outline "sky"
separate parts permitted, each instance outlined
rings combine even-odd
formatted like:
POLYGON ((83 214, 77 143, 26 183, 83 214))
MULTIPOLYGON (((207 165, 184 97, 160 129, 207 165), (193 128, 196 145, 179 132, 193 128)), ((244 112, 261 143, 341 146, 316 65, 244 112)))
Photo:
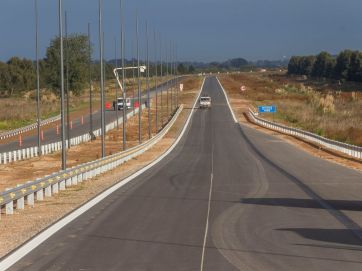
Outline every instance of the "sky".
MULTIPOLYGON (((316 54, 323 50, 335 54, 344 49, 362 50, 362 0, 357 0, 124 0, 126 52, 126 57, 130 58, 135 52, 136 13, 140 19, 140 35, 141 57, 145 56, 145 25, 147 20, 150 31, 150 49, 154 57, 155 46, 153 33, 156 32, 156 42, 159 54, 160 33, 163 47, 163 56, 171 41, 177 44, 179 59, 183 61, 200 61, 204 62, 221 61, 238 57, 242 57, 250 61, 265 59, 270 60, 277 60, 294 55, 305 55, 316 54)), ((0 61, 7 61, 12 55, 35 59, 35 37, 34 0, 0 0, 0 61)), ((68 33, 87 33, 87 23, 91 22, 91 33, 95 59, 99 59, 98 46, 98 0, 63 0, 63 8, 68 12, 68 33)), ((51 39, 58 35, 58 0, 38 0, 39 9, 40 57, 44 56, 51 39)), ((120 0, 103 0, 104 15, 105 55, 106 59, 113 59, 115 54, 115 39, 119 44, 120 30, 120 0)))

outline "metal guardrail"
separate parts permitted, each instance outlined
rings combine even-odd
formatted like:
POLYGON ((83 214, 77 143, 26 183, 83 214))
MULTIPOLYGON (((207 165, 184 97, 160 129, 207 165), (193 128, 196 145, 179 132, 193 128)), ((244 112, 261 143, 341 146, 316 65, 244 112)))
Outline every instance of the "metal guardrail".
POLYGON ((316 143, 322 146, 335 151, 341 152, 347 155, 358 159, 362 159, 362 147, 340 142, 323 137, 310 132, 304 131, 300 129, 293 128, 263 119, 257 116, 255 112, 249 108, 249 115, 254 122, 261 126, 281 132, 287 134, 304 139, 311 142, 316 143))
MULTIPOLYGON (((20 128, 5 132, 0 133, 0 140, 1 140, 18 135, 32 130, 36 128, 37 127, 37 123, 34 123, 27 126, 21 127, 20 128)), ((41 121, 41 126, 43 126, 54 122, 57 121, 61 118, 60 115, 57 115, 57 116, 50 118, 41 121)))
POLYGON ((107 171, 111 170, 136 156, 140 155, 161 140, 171 128, 182 111, 183 107, 182 104, 176 112, 168 124, 155 136, 142 144, 125 151, 121 152, 90 162, 75 166, 69 169, 52 174, 43 178, 28 182, 15 188, 9 189, 4 192, 0 193, 0 217, 1 215, 1 210, 5 205, 5 214, 13 214, 14 208, 19 209, 24 209, 25 205, 25 201, 29 206, 34 206, 36 200, 41 201, 46 197, 50 197, 54 194, 58 194, 60 190, 65 190, 67 187, 75 185, 85 180, 90 179, 107 171))

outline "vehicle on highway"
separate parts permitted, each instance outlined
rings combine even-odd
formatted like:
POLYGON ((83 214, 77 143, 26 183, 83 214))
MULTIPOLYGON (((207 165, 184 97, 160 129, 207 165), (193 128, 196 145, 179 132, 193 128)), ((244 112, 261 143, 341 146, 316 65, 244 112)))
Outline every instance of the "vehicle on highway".
POLYGON ((207 96, 202 96, 201 98, 200 96, 199 107, 202 108, 211 108, 211 97, 207 96))
MULTIPOLYGON (((123 98, 118 98, 117 101, 117 106, 118 110, 124 109, 123 108, 124 102, 123 98)), ((130 109, 131 107, 131 100, 130 98, 126 98, 126 109, 130 109)), ((116 101, 113 101, 113 109, 116 110, 116 101)))

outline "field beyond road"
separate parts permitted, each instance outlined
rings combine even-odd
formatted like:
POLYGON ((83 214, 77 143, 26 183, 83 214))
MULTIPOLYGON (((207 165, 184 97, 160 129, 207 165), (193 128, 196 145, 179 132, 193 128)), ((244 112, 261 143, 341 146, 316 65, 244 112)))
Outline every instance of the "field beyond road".
POLYGON ((223 86, 231 91, 241 93, 244 99, 250 102, 250 105, 255 107, 261 105, 277 105, 277 113, 273 116, 270 114, 262 114, 261 117, 281 123, 315 133, 328 138, 347 143, 362 146, 362 83, 343 83, 331 81, 323 81, 311 80, 304 77, 292 77, 288 76, 283 72, 255 72, 251 73, 240 73, 226 74, 219 77, 223 86), (241 86, 245 86, 247 91, 241 92, 241 86))

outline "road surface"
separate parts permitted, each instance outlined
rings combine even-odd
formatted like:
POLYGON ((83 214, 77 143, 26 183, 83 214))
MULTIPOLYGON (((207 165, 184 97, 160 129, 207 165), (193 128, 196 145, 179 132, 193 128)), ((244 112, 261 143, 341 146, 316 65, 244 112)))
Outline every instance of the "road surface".
POLYGON ((212 109, 195 111, 189 128, 177 147, 160 163, 120 189, 57 233, 13 266, 12 270, 155 270, 159 271, 182 270, 251 270, 287 270, 362 270, 361 214, 362 208, 362 174, 358 172, 314 157, 274 137, 234 123, 222 91, 215 78, 209 77, 204 84, 203 93, 212 97, 212 109))
MULTIPOLYGON (((0 143, 0 153, 12 151, 37 146, 37 135, 23 137, 23 141, 22 146, 19 147, 18 136, 13 137, 11 142, 5 143, 0 143)), ((74 120, 73 123, 72 129, 69 130, 70 138, 72 138, 89 133, 90 129, 90 119, 89 115, 84 117, 84 122, 82 126, 80 119, 74 120)), ((44 131, 44 141, 41 141, 43 145, 61 141, 60 129, 61 129, 59 125, 59 134, 57 134, 56 129, 54 124, 54 128, 48 129, 44 131)), ((98 130, 101 126, 101 115, 100 111, 96 111, 98 112, 93 113, 93 130, 98 130)), ((105 121, 106 125, 116 120, 116 111, 112 110, 105 110, 105 121)), ((167 89, 167 83, 163 83, 158 86, 158 91, 160 96, 161 88, 164 93, 167 89)), ((151 88, 151 98, 155 93, 155 88, 151 88)), ((118 113, 118 117, 122 116, 123 112, 121 109, 118 113)), ((143 94, 144 102, 147 96, 143 94)))

